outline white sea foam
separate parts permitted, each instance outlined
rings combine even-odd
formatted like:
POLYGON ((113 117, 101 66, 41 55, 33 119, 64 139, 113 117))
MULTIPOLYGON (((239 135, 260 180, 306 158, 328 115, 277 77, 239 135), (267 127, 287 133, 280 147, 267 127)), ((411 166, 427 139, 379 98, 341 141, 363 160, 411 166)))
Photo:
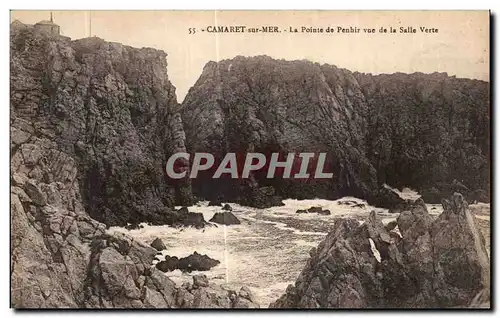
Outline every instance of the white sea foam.
MULTIPOLYGON (((209 227, 202 229, 187 228, 177 229, 166 226, 145 226, 140 229, 130 230, 114 227, 109 230, 125 232, 149 244, 158 236, 168 248, 161 254, 173 256, 184 257, 196 251, 201 254, 205 254, 222 262, 209 271, 203 272, 213 283, 220 284, 235 290, 247 285, 254 293, 261 307, 265 307, 282 295, 288 285, 293 283, 309 258, 309 249, 317 246, 327 233, 337 217, 354 217, 362 222, 373 209, 385 224, 396 219, 398 215, 389 213, 387 209, 376 208, 357 198, 345 197, 338 200, 325 200, 321 199, 307 200, 288 199, 283 201, 285 205, 266 209, 257 209, 229 203, 233 209, 233 214, 241 221, 240 225, 209 227), (315 213, 296 214, 297 209, 307 209, 311 207, 320 207, 331 211, 331 215, 319 215, 315 213), (348 201, 353 201, 348 204, 340 204, 348 201)), ((208 202, 199 202, 196 206, 189 207, 189 211, 202 213, 208 222, 216 212, 222 212, 222 206, 208 206, 208 202)), ((165 274, 178 284, 192 280, 191 276, 200 272, 185 273, 178 270, 165 274)), ((429 214, 439 215, 442 211, 441 205, 428 205, 429 214)), ((411 190, 403 191, 407 195, 415 195, 411 190)))

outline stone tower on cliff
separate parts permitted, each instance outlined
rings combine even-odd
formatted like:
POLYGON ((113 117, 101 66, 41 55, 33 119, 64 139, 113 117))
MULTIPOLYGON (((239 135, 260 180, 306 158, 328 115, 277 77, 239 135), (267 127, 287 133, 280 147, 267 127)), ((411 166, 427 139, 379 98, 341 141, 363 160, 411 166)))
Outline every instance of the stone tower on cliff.
POLYGON ((42 32, 52 35, 60 35, 60 26, 54 23, 53 20, 53 15, 51 11, 50 16, 50 20, 43 20, 35 24, 35 29, 36 29, 42 32))

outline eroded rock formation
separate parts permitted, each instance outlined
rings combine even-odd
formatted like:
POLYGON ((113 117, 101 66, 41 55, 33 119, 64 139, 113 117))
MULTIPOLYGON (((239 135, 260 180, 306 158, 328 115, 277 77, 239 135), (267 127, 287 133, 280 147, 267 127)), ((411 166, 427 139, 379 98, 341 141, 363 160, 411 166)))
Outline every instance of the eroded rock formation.
MULTIPOLYGON (((193 183, 194 194, 211 199, 220 198, 258 207, 275 206, 278 197, 299 199, 319 197, 329 199, 350 195, 365 199, 371 204, 393 209, 396 204, 381 184, 386 183, 398 188, 406 186, 426 192, 433 187, 438 194, 438 202, 458 190, 472 200, 489 200, 489 83, 477 80, 460 79, 444 74, 405 74, 377 75, 354 73, 331 65, 300 61, 277 60, 264 56, 246 58, 241 56, 228 60, 208 63, 193 88, 188 93, 182 105, 182 112, 187 147, 190 152, 200 151, 214 153, 218 161, 228 152, 234 152, 243 157, 246 152, 277 153, 284 155, 293 152, 327 153, 326 170, 335 174, 331 180, 266 178, 265 169, 251 174, 249 180, 211 179, 212 171, 202 173, 193 183), (461 171, 459 183, 467 187, 476 199, 453 185, 457 170, 461 171)), ((300 166, 300 160, 296 160, 294 167, 300 166)))
POLYGON ((16 308, 183 308, 187 307, 206 308, 259 307, 255 300, 217 286, 178 287, 161 272, 151 266, 157 250, 126 235, 107 233, 105 225, 89 217, 81 202, 76 163, 71 157, 53 148, 56 146, 48 141, 31 137, 32 144, 23 144, 13 153, 11 187, 11 276, 12 306, 16 308))
MULTIPOLYGON (((90 216, 109 225, 124 225, 128 223, 149 222, 162 225, 170 221, 166 218, 175 204, 186 205, 192 201, 189 185, 185 179, 175 183, 166 179, 165 163, 171 153, 185 150, 183 130, 174 88, 169 81, 167 74, 166 52, 148 48, 138 49, 94 37, 72 41, 68 38, 57 36, 50 37, 31 28, 12 28, 11 33, 10 85, 11 93, 11 129, 13 148, 28 147, 37 139, 47 139, 53 142, 53 149, 68 155, 74 160, 79 171, 78 180, 83 204, 90 216)), ((30 174, 41 173, 33 170, 30 174)))
POLYGON ((443 202, 444 212, 434 221, 428 213, 424 205, 414 205, 411 210, 402 212, 396 221, 401 235, 386 228, 373 212, 361 226, 355 219, 338 219, 333 229, 317 248, 312 250, 310 258, 294 285, 288 286, 286 293, 270 306, 277 308, 436 308, 468 306, 472 303, 484 303, 485 295, 483 289, 488 289, 490 280, 490 265, 483 238, 466 202, 461 194, 456 193, 450 199, 443 202))

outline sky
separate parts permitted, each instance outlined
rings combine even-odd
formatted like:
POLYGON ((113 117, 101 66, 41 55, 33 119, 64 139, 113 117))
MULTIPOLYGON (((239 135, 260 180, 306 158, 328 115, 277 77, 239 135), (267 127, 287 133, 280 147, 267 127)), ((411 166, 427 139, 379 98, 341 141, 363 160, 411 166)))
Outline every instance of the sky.
MULTIPOLYGON (((169 79, 176 88, 177 99, 181 103, 187 92, 195 83, 207 62, 232 58, 239 55, 247 56, 266 55, 279 59, 294 60, 306 59, 315 62, 332 64, 349 70, 375 74, 401 72, 409 73, 416 72, 443 72, 460 77, 489 80, 489 11, 484 11, 53 11, 54 22, 61 26, 61 33, 74 39, 95 35, 108 41, 118 42, 135 47, 152 47, 167 52, 169 79), (241 25, 248 27, 277 26, 282 33, 217 33, 199 32, 210 26, 226 26, 241 25), (292 33, 283 31, 291 27, 300 30, 302 26, 316 28, 359 27, 360 33, 292 33), (395 28, 398 33, 364 33, 363 28, 382 28, 395 28), (437 33, 421 33, 419 27, 439 29, 437 33), (417 33, 399 33, 400 27, 417 29, 417 33), (189 34, 189 28, 196 28, 196 34, 189 34)), ((50 17, 50 11, 11 11, 11 21, 17 19, 24 23, 32 24, 50 17)))

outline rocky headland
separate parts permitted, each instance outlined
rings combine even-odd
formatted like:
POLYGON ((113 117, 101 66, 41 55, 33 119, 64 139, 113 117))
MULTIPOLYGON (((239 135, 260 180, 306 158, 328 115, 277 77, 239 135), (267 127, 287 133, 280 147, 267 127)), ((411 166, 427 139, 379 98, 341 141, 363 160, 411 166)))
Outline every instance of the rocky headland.
MULTIPOLYGON (((77 40, 43 33, 17 22, 11 29, 10 87, 11 235, 11 305, 15 308, 259 308, 254 296, 245 286, 237 291, 210 283, 204 275, 194 275, 192 283, 177 285, 153 264, 158 251, 167 247, 155 243, 156 249, 130 236, 108 231, 109 226, 137 228, 140 223, 195 228, 202 232, 209 223, 200 215, 183 207, 205 198, 221 208, 211 221, 236 228, 241 222, 222 202, 234 202, 258 208, 283 205, 282 199, 359 197, 374 205, 395 210, 399 234, 382 226, 374 213, 364 224, 348 218, 339 220, 311 256, 298 280, 271 307, 433 307, 480 306, 489 300, 489 262, 480 228, 471 216, 466 200, 489 202, 489 84, 483 81, 459 79, 442 74, 398 74, 373 76, 304 61, 287 62, 266 57, 242 58, 208 63, 181 106, 176 100, 175 89, 168 79, 166 53, 152 48, 135 48, 94 37, 77 40), (206 174, 197 179, 170 180, 165 173, 165 163, 173 152, 210 152, 221 158, 225 152, 328 152, 327 169, 335 175, 331 180, 268 179, 256 172, 247 180, 212 179, 206 174), (435 220, 430 219, 424 204, 404 201, 383 183, 397 187, 412 186, 421 192, 425 201, 443 201, 444 212, 435 220)), ((318 209, 312 214, 327 218, 326 211, 318 209)), ((189 170, 189 162, 181 162, 179 169, 189 170)))

